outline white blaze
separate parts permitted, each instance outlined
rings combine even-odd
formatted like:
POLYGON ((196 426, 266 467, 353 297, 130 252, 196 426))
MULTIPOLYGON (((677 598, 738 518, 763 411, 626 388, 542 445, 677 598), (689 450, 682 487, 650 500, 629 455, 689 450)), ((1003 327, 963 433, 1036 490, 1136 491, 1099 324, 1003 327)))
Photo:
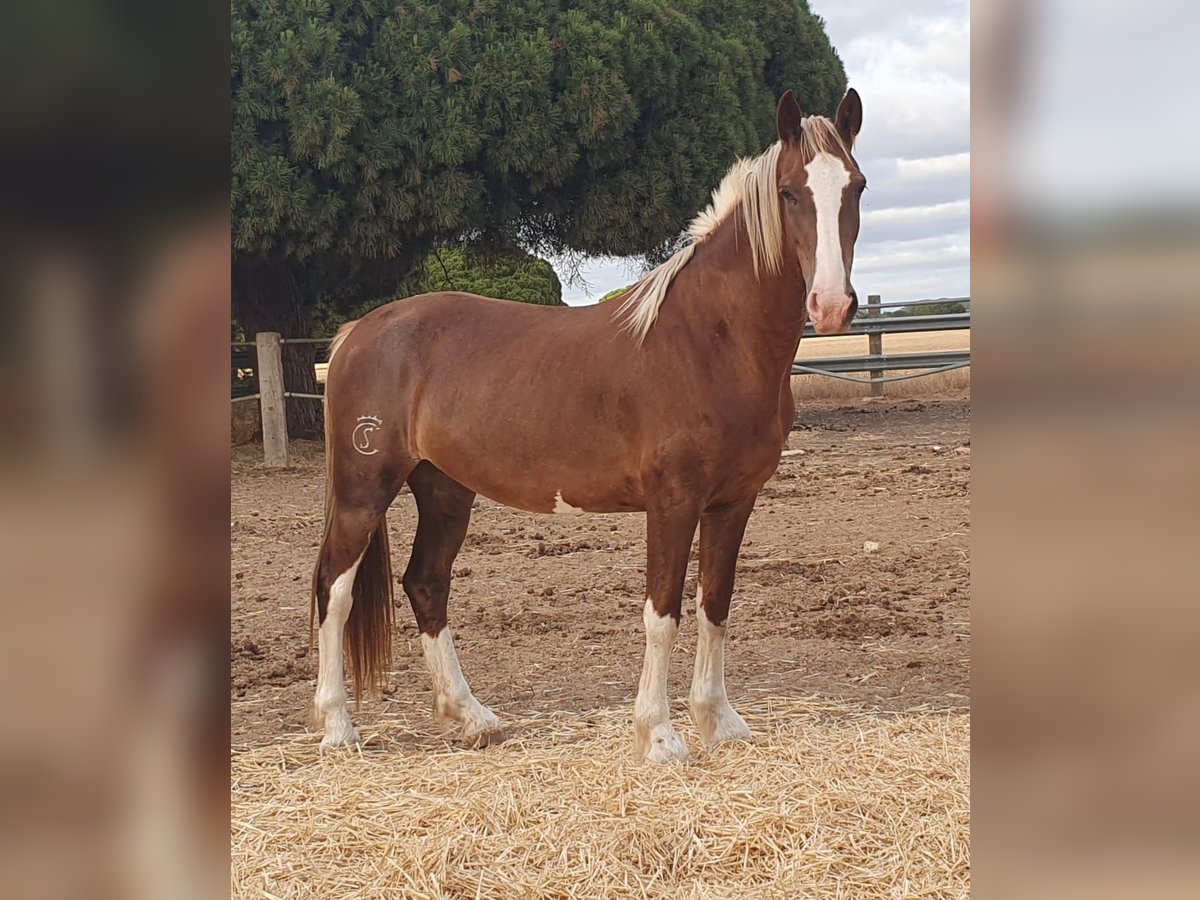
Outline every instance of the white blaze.
POLYGON ((816 215, 816 241, 815 270, 810 293, 845 293, 845 269, 841 246, 839 222, 843 191, 850 179, 850 174, 840 159, 828 153, 818 153, 806 167, 807 185, 813 197, 816 215))

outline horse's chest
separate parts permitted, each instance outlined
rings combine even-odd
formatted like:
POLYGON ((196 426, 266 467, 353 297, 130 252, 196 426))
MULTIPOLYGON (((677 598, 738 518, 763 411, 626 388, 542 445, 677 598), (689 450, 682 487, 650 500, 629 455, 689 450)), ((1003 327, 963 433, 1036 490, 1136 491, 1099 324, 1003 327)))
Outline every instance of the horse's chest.
POLYGON ((743 399, 722 405, 714 416, 715 423, 721 434, 722 440, 740 449, 755 445, 778 443, 781 439, 781 414, 777 398, 764 399, 756 396, 753 400, 743 399))
POLYGON ((761 483, 769 478, 777 466, 785 438, 778 409, 774 407, 760 411, 742 410, 737 414, 725 416, 718 430, 720 436, 709 445, 714 459, 726 473, 737 479, 761 483))

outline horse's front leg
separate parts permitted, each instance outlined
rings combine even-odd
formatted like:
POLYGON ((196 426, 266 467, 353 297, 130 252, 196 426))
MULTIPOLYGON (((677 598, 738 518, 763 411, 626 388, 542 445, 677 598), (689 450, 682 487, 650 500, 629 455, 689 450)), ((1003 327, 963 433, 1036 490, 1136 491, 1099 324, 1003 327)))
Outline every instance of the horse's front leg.
POLYGON ((667 678, 670 653, 678 630, 686 568, 700 512, 693 502, 658 496, 647 506, 647 598, 643 614, 646 636, 645 659, 634 709, 635 751, 638 759, 656 763, 682 763, 688 760, 687 746, 671 726, 667 693, 667 678))
POLYGON ((707 748, 728 740, 748 740, 751 732, 745 722, 729 703, 724 682, 723 647, 738 555, 747 521, 756 498, 752 497, 747 501, 705 511, 700 522, 700 567, 697 612, 698 633, 694 673, 690 696, 690 710, 692 718, 707 748))

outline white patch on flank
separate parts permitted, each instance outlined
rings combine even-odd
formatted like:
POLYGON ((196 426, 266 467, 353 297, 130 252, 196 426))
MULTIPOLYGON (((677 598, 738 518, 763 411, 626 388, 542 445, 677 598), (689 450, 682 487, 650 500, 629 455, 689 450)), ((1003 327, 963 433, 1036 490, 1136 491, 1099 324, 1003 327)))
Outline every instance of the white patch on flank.
POLYGON ((812 194, 816 213, 816 264, 811 293, 845 293, 845 270, 841 244, 839 222, 843 191, 850 179, 850 173, 840 158, 828 153, 818 153, 805 168, 807 173, 807 185, 812 194))
POLYGON ((553 514, 574 515, 583 514, 584 509, 570 505, 563 500, 561 490, 555 496, 554 501, 553 514))
POLYGON ((456 723, 459 727, 459 739, 472 742, 487 735, 499 733, 501 728, 500 720, 474 697, 463 675, 456 653, 451 630, 447 625, 434 637, 425 634, 421 635, 422 650, 433 681, 435 715, 444 724, 456 723))
POLYGON ((733 710, 727 698, 724 680, 723 659, 723 646, 726 628, 710 621, 703 607, 701 588, 697 595, 697 613, 698 633, 694 673, 690 695, 690 709, 693 721, 696 725, 706 746, 711 747, 726 740, 748 740, 750 736, 749 728, 739 714, 733 710))
POLYGON ((639 758, 656 763, 687 762, 688 748, 671 727, 667 694, 667 677, 670 652, 679 626, 670 615, 660 616, 655 612, 652 601, 648 598, 645 605, 643 617, 646 633, 646 646, 644 664, 634 709, 635 751, 639 758))
POLYGON ((362 560, 362 554, 351 567, 336 578, 330 588, 326 616, 318 631, 318 649, 319 657, 318 680, 314 706, 315 715, 323 721, 325 734, 321 742, 322 749, 359 743, 359 737, 353 727, 348 712, 343 663, 344 629, 353 602, 352 591, 356 573, 362 560))

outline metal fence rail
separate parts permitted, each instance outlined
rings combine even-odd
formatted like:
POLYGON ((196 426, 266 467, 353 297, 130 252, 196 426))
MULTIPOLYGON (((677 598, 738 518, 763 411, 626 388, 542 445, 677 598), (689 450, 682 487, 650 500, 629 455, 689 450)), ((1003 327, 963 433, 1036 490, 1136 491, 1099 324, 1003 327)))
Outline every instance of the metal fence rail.
MULTIPOLYGON (((952 330, 970 330, 970 312, 935 315, 895 316, 879 318, 857 318, 852 321, 848 335, 864 334, 907 333, 952 330)), ((806 324, 803 337, 810 339, 831 336, 827 335, 817 335, 812 329, 811 324, 806 324)))
POLYGON ((834 372, 838 373, 876 370, 887 371, 921 369, 955 368, 970 364, 970 350, 959 351, 936 351, 920 353, 883 355, 849 356, 820 360, 807 360, 802 363, 797 360, 792 370, 808 368, 818 369, 817 375, 826 372, 834 372))
MULTIPOLYGON (((896 316, 880 316, 881 309, 906 308, 928 305, 930 301, 881 303, 879 295, 870 295, 864 317, 852 320, 848 335, 864 335, 868 337, 869 351, 868 355, 795 360, 792 369, 792 375, 822 375, 871 385, 873 395, 882 395, 884 383, 931 375, 970 365, 970 350, 960 350, 884 355, 882 344, 883 334, 960 330, 970 330, 969 298, 952 301, 966 306, 966 312, 928 315, 896 316), (884 376, 885 371, 921 370, 898 376, 884 376), (868 373, 868 378, 854 378, 845 373, 868 373)), ((833 336, 816 334, 810 325, 806 325, 803 338, 810 340, 833 336)))

